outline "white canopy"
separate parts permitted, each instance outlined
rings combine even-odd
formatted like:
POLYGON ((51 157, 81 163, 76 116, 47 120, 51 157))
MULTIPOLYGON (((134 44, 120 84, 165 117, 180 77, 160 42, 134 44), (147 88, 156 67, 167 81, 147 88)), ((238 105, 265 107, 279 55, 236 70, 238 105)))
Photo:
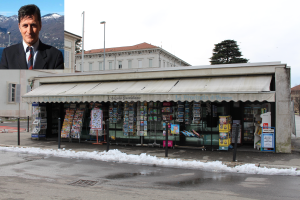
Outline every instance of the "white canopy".
POLYGON ((219 101, 262 101, 275 102, 275 92, 270 90, 270 83, 273 76, 267 75, 269 76, 253 76, 231 77, 196 78, 177 79, 167 80, 151 80, 129 81, 101 82, 95 82, 85 83, 81 82, 77 83, 47 84, 41 86, 28 93, 23 96, 23 102, 82 102, 133 101, 219 101))

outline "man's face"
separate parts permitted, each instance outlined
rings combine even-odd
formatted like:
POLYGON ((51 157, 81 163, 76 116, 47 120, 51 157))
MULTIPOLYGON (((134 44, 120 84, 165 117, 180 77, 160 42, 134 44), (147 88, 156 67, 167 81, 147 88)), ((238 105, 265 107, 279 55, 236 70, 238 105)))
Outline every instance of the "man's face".
POLYGON ((39 33, 41 29, 41 24, 38 20, 36 15, 31 15, 33 16, 26 16, 20 20, 19 27, 19 29, 23 38, 24 42, 29 46, 32 46, 39 38, 39 33))

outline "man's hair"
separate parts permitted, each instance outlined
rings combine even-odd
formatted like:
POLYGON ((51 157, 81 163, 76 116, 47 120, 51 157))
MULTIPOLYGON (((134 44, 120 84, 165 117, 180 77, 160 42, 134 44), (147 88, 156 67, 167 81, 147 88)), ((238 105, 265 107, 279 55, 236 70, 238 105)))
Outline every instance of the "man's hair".
POLYGON ((19 9, 18 14, 18 18, 19 24, 21 20, 26 16, 31 16, 36 15, 39 22, 41 23, 41 17, 40 10, 37 6, 33 4, 31 4, 23 6, 19 9))

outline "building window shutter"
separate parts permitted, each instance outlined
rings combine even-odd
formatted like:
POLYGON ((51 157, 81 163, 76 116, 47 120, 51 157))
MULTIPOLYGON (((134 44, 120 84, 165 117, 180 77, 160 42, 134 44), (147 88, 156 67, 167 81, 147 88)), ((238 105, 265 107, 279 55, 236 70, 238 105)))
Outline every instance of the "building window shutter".
POLYGON ((129 69, 132 68, 132 60, 129 60, 128 63, 128 67, 129 69))
POLYGON ((92 71, 92 63, 89 63, 89 71, 92 71))
POLYGON ((20 84, 16 84, 15 95, 15 101, 16 103, 20 103, 20 102, 21 94, 20 96, 21 89, 21 85, 20 84))
POLYGON ((65 64, 65 68, 69 68, 69 51, 65 51, 64 53, 65 59, 64 57, 65 64))
POLYGON ((9 83, 8 88, 8 102, 12 102, 12 83, 9 83))
POLYGON ((142 68, 142 60, 138 60, 138 68, 142 68))
POLYGON ((112 62, 109 62, 109 70, 112 70, 112 62))
POLYGON ((99 62, 99 70, 102 70, 102 62, 99 62))
POLYGON ((152 67, 152 59, 149 59, 149 67, 152 67))

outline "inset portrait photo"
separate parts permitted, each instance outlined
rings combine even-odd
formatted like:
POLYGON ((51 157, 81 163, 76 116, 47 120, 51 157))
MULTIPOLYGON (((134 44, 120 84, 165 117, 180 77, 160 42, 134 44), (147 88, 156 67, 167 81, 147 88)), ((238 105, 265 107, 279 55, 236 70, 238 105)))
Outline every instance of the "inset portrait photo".
POLYGON ((64 40, 64 0, 48 0, 44 1, 36 0, 15 0, 11 1, 0 1, 0 69, 13 69, 36 70, 59 69, 64 69, 64 60, 63 56, 64 40))

